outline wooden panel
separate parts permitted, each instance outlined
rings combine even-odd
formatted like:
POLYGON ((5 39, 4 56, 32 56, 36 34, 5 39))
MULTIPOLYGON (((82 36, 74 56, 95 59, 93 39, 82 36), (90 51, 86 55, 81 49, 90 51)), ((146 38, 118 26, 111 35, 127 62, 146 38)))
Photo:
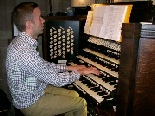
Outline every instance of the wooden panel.
POLYGON ((134 24, 130 23, 132 24, 123 24, 122 32, 123 40, 121 46, 121 56, 119 73, 119 77, 117 98, 117 116, 139 116, 146 115, 153 116, 155 113, 155 93, 154 88, 155 90, 155 85, 153 84, 155 81, 155 68, 154 70, 155 64, 155 37, 153 33, 151 35, 151 32, 155 30, 155 26, 151 25, 145 25, 141 27, 141 25, 139 24, 134 24), (141 33, 145 31, 148 33, 141 33))
POLYGON ((135 85, 134 103, 134 107, 133 105, 134 111, 134 116, 142 115, 146 115, 151 116, 155 115, 155 83, 154 85, 155 79, 155 60, 155 39, 141 38, 140 37, 139 54, 138 52, 137 72, 135 82, 136 87, 135 85))

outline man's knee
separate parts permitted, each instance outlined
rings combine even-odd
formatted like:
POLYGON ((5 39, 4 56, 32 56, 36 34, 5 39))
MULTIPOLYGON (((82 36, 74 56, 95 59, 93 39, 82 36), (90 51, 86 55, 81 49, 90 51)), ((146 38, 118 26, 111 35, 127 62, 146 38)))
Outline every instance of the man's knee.
POLYGON ((85 99, 83 98, 82 97, 83 102, 83 106, 86 107, 87 105, 87 103, 85 99))
POLYGON ((87 107, 87 103, 85 99, 81 97, 79 97, 79 99, 77 107, 81 108, 79 109, 87 107))
POLYGON ((71 94, 71 96, 75 97, 79 97, 79 95, 76 91, 72 90, 70 94, 71 94))

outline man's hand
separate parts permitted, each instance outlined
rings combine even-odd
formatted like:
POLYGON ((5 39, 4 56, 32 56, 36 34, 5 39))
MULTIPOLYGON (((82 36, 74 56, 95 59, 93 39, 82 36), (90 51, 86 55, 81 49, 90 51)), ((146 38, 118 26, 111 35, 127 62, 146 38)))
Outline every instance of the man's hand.
POLYGON ((96 69, 98 68, 92 67, 84 67, 86 68, 79 69, 78 72, 82 75, 92 74, 99 75, 101 74, 99 70, 96 69))
POLYGON ((68 71, 76 71, 87 67, 84 65, 74 65, 72 66, 67 66, 66 69, 68 71))
POLYGON ((98 68, 92 67, 87 67, 84 65, 75 65, 73 66, 67 66, 66 69, 68 71, 77 71, 82 75, 92 74, 99 75, 101 74, 99 70, 96 69, 98 68))

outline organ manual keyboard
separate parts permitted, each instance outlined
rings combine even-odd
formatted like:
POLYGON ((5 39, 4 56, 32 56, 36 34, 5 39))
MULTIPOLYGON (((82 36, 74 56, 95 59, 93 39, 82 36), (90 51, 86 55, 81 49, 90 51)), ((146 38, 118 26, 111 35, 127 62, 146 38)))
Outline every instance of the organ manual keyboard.
POLYGON ((89 106, 88 108, 89 114, 94 116, 97 115, 98 115, 97 109, 95 108, 93 109, 92 107, 98 106, 110 109, 113 108, 116 110, 116 90, 118 82, 118 74, 120 58, 120 43, 118 42, 108 40, 104 40, 104 39, 91 36, 85 43, 82 44, 86 45, 77 57, 77 62, 75 61, 68 64, 74 65, 79 64, 83 64, 87 66, 93 66, 99 69, 102 75, 98 76, 91 74, 83 76, 80 80, 73 83, 74 87, 74 89, 78 91, 82 97, 84 97, 86 99, 89 106))
MULTIPOLYGON (((150 24, 130 23, 122 23, 122 42, 101 38, 85 34, 78 36, 78 42, 76 38, 72 39, 73 41, 76 40, 76 46, 74 52, 75 53, 73 59, 69 58, 65 60, 67 60, 67 65, 83 64, 87 66, 96 66, 100 71, 102 75, 98 76, 92 74, 86 75, 82 77, 77 81, 64 87, 76 90, 80 95, 86 99, 88 106, 88 116, 150 116, 154 116, 155 112, 155 83, 154 85, 155 79, 155 33, 155 25, 150 24)), ((46 50, 44 53, 44 58, 50 62, 55 61, 49 54, 54 48, 50 47, 50 41, 52 41, 49 33, 49 37, 45 36, 44 43, 43 43, 46 50), (50 39, 46 41, 45 39, 50 39)), ((45 30, 44 34, 47 35, 50 30, 52 23, 49 25, 50 22, 46 23, 45 21, 45 30)), ((79 32, 79 30, 75 31, 72 27, 74 33, 79 32)), ((67 44, 67 38, 63 39, 67 44)), ((65 59, 70 56, 65 55, 65 59)), ((62 59, 59 57, 57 57, 57 60, 62 59)), ((77 19, 76 22, 80 22, 77 19)), ((61 21, 61 26, 63 26, 62 23, 61 21)), ((57 19, 53 21, 58 21, 57 19)))

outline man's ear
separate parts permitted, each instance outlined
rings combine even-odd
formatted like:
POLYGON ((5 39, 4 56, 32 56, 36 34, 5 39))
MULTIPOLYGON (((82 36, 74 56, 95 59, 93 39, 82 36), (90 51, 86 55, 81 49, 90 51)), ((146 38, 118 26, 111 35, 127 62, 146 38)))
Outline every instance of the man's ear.
POLYGON ((31 29, 32 27, 32 22, 30 21, 26 21, 26 27, 27 29, 31 29))

